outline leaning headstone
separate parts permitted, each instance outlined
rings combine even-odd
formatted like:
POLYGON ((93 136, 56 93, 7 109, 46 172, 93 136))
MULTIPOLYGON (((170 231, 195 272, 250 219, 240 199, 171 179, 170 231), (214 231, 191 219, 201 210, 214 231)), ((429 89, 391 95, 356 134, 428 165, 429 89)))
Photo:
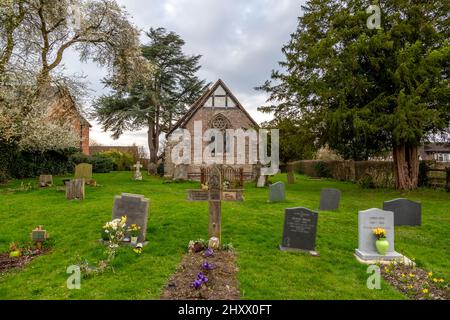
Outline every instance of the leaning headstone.
POLYGON ((338 210, 341 196, 341 191, 337 189, 331 188, 325 188, 321 190, 320 206, 319 210, 324 211, 331 211, 338 210))
POLYGON ((39 186, 41 187, 45 187, 52 186, 53 184, 53 180, 52 175, 40 175, 39 180, 39 186))
POLYGON ((85 179, 85 181, 88 181, 92 179, 92 166, 91 164, 83 163, 79 163, 75 168, 75 179, 85 179))
POLYGON ((147 227, 148 214, 149 206, 149 200, 142 195, 139 195, 123 193, 121 196, 115 196, 113 210, 112 219, 122 218, 121 217, 126 215, 127 219, 126 225, 129 226, 135 224, 141 227, 138 237, 138 242, 145 242, 146 231, 147 227))
POLYGON ((268 176, 264 175, 260 175, 257 180, 257 188, 262 188, 266 186, 267 184, 267 180, 268 176))
POLYGON ((181 165, 177 165, 174 170, 173 180, 188 180, 188 166, 183 164, 179 164, 181 165))
POLYGON ((293 184, 295 183, 295 179, 294 172, 292 171, 288 171, 287 174, 287 183, 289 184, 293 184))
POLYGON ((306 251, 313 255, 319 255, 315 251, 316 235, 317 231, 318 213, 303 207, 298 207, 294 208, 289 208, 285 209, 285 219, 283 233, 282 243, 280 247, 281 250, 306 251))
POLYGON ((269 201, 272 202, 278 202, 285 201, 285 184, 282 182, 277 182, 275 183, 270 185, 269 188, 269 201))
POLYGON ((71 180, 67 182, 66 183, 66 199, 71 200, 75 200, 75 199, 79 200, 83 200, 85 197, 85 183, 84 179, 74 179, 76 180, 71 180))
POLYGON ((358 215, 358 249, 355 250, 355 255, 362 261, 375 261, 387 260, 387 261, 395 259, 402 258, 403 256, 395 251, 394 238, 394 212, 381 210, 382 209, 373 208, 364 211, 360 211, 358 215), (376 238, 372 230, 376 228, 382 228, 386 230, 386 238, 389 243, 389 247, 385 256, 379 254, 376 248, 376 238))
POLYGON ((135 169, 133 173, 133 179, 138 181, 142 180, 142 174, 140 170, 143 166, 140 163, 140 161, 136 161, 138 162, 132 167, 135 168, 135 169))
POLYGON ((394 214, 394 226, 400 226, 404 225, 409 226, 421 226, 421 203, 415 202, 408 199, 400 198, 384 202, 383 206, 383 210, 392 211, 394 214))

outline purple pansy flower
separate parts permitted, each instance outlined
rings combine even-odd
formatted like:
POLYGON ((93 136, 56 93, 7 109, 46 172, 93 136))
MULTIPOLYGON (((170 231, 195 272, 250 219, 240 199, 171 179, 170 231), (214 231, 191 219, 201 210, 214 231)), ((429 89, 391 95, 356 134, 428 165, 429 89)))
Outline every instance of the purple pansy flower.
POLYGON ((211 270, 213 269, 213 265, 206 261, 202 264, 202 268, 205 270, 211 270))
POLYGON ((193 288, 194 286, 194 289, 199 289, 202 285, 202 281, 200 280, 195 280, 192 285, 193 288))
POLYGON ((213 250, 210 248, 209 248, 205 250, 204 255, 205 257, 209 257, 213 255, 213 250))

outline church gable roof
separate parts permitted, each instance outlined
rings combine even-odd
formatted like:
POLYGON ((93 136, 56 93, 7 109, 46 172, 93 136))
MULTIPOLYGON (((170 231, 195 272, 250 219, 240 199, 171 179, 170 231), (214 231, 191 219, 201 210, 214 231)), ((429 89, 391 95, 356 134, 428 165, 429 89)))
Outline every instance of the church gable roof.
POLYGON ((206 89, 197 101, 195 101, 183 117, 179 119, 171 130, 167 134, 167 136, 174 132, 177 129, 185 126, 188 121, 192 118, 199 109, 203 107, 208 108, 237 108, 244 113, 251 122, 253 124, 257 127, 259 127, 258 125, 233 94, 220 78, 212 87, 206 89))

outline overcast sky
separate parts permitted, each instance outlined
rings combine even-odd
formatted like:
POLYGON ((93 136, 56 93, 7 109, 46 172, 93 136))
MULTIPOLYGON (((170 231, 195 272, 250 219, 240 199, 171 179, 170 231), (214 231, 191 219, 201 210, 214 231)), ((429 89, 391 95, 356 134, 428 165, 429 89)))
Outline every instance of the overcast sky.
MULTIPOLYGON (((118 0, 126 9, 135 25, 144 32, 151 27, 163 27, 180 35, 186 41, 185 50, 187 54, 202 54, 199 76, 210 82, 215 82, 219 77, 224 81, 255 120, 259 123, 271 117, 257 111, 257 107, 264 104, 266 97, 264 93, 255 91, 254 87, 269 79, 271 70, 277 68, 277 62, 282 59, 281 48, 289 39, 297 24, 297 18, 301 12, 300 5, 305 1, 293 0, 126 0, 118 0)), ((106 91, 100 80, 106 75, 106 71, 91 63, 80 63, 75 53, 70 52, 63 58, 68 74, 84 74, 87 78, 89 88, 92 90, 92 100, 106 91)), ((102 132, 101 127, 92 120, 91 138, 104 145, 130 145, 134 143, 147 147, 146 129, 137 132, 127 132, 118 140, 111 139, 109 133, 102 132)), ((141 40, 145 43, 147 38, 142 35, 141 40)))

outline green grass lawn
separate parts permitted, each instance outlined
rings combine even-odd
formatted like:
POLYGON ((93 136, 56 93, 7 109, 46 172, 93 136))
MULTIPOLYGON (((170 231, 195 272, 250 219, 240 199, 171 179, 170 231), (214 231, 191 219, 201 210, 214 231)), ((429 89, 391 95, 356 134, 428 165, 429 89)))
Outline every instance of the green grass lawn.
MULTIPOLYGON (((86 188, 86 199, 82 201, 66 201, 64 193, 53 188, 11 193, 6 189, 20 186, 21 180, 0 187, 0 252, 6 252, 11 241, 28 241, 31 229, 42 224, 50 234, 54 245, 52 252, 37 258, 20 271, 13 271, 0 276, 0 299, 158 299, 162 289, 185 253, 189 240, 208 237, 208 203, 186 202, 186 189, 199 187, 198 182, 164 183, 160 179, 144 175, 144 181, 131 181, 131 172, 116 172, 108 174, 93 174, 100 186, 86 188), (151 200, 147 234, 149 243, 141 255, 137 255, 128 248, 121 248, 113 264, 114 270, 81 281, 81 290, 70 290, 66 288, 67 267, 77 262, 77 255, 93 263, 103 258, 104 247, 98 241, 102 225, 111 218, 113 197, 123 192, 142 194, 151 200)), ((365 190, 354 184, 325 180, 314 180, 296 175, 296 185, 286 185, 287 201, 283 203, 267 203, 268 189, 256 189, 254 184, 246 184, 245 202, 227 202, 222 204, 222 239, 224 243, 232 243, 237 250, 239 270, 238 276, 242 299, 404 299, 404 296, 383 282, 381 290, 370 290, 366 288, 367 266, 359 264, 353 256, 357 243, 357 215, 359 210, 382 206, 383 201, 403 196, 423 203, 422 227, 396 227, 396 250, 415 260, 418 265, 448 280, 450 276, 449 264, 450 258, 450 193, 425 189, 404 194, 391 190, 365 190), (334 187, 342 190, 341 209, 336 212, 320 212, 316 247, 320 257, 278 251, 281 240, 285 208, 299 206, 318 209, 320 193, 322 187, 334 187)), ((285 174, 271 179, 285 181, 285 174)), ((61 176, 54 181, 62 186, 61 176)))

